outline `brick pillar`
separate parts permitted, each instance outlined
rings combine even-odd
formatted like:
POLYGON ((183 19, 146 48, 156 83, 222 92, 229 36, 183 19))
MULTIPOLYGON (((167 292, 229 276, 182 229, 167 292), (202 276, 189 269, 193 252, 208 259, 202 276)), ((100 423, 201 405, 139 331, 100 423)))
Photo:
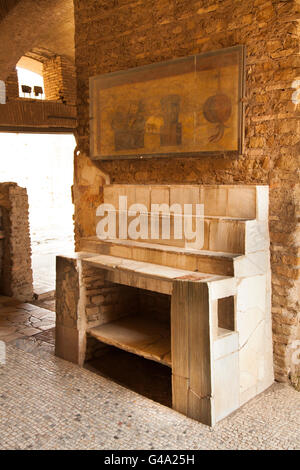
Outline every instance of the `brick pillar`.
POLYGON ((8 77, 5 82, 6 86, 6 101, 12 100, 18 98, 19 96, 19 87, 17 70, 15 68, 10 75, 8 77))
POLYGON ((16 298, 21 301, 30 301, 33 297, 33 281, 31 261, 31 244, 29 228, 29 213, 28 198, 26 189, 20 187, 15 183, 0 183, 0 203, 2 215, 1 230, 2 228, 2 254, 0 278, 0 294, 16 298))
POLYGON ((76 105, 76 91, 75 68, 73 64, 69 61, 57 55, 56 57, 48 60, 43 65, 43 74, 46 98, 47 100, 60 101, 70 105, 76 105))

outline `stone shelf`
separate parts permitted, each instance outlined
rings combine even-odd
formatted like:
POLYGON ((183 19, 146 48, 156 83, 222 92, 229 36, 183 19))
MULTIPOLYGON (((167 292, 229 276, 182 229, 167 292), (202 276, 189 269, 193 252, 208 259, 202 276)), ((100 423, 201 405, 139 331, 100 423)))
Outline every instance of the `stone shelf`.
POLYGON ((198 250, 186 249, 179 247, 141 242, 130 240, 100 240, 96 237, 90 237, 81 239, 80 251, 90 253, 113 256, 126 258, 132 260, 138 260, 142 262, 160 264, 178 269, 178 265, 181 269, 219 275, 233 276, 234 272, 234 260, 239 257, 237 254, 221 252, 213 252, 205 250, 198 250))
POLYGON ((132 315, 120 319, 88 330, 89 334, 102 342, 119 348, 126 351, 160 363, 167 366, 171 367, 171 349, 170 326, 166 323, 155 321, 140 315, 132 315))

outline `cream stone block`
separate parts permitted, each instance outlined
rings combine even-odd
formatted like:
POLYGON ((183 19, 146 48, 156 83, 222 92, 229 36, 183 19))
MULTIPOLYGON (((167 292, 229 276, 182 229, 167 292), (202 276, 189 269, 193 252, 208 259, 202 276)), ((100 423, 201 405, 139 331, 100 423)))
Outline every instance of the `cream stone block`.
POLYGON ((219 359, 214 362, 213 378, 213 398, 215 417, 216 423, 227 416, 239 407, 239 364, 238 353, 236 352, 219 359))
POLYGON ((207 216, 226 216, 227 211, 227 207, 228 191, 226 187, 222 186, 223 187, 212 187, 214 188, 206 187, 202 187, 202 199, 204 206, 204 214, 207 216))
POLYGON ((119 196, 125 196, 126 194, 126 189, 124 186, 116 185, 106 185, 103 187, 103 191, 104 203, 113 205, 116 210, 118 210, 119 206, 119 196))
POLYGON ((251 253, 269 249, 270 242, 269 239, 268 222, 252 221, 246 221, 246 234, 245 253, 251 253))
POLYGON ((150 187, 146 185, 105 185, 104 188, 104 203, 112 204, 117 211, 119 208, 119 196, 127 196, 127 208, 129 209, 132 204, 141 204, 145 205, 148 211, 150 211, 150 187))
POLYGON ((240 350, 239 357, 240 381, 240 393, 243 394, 248 390, 256 387, 260 377, 261 372, 260 365, 260 358, 264 356, 264 341, 265 323, 263 320, 252 333, 247 342, 243 346, 240 350))
POLYGON ((244 312, 250 309, 258 308, 263 311, 265 311, 266 303, 266 275, 262 275, 249 278, 238 281, 237 290, 237 312, 244 312))
POLYGON ((229 220, 210 220, 209 246, 209 250, 214 251, 233 253, 244 253, 245 241, 245 223, 237 221, 229 220))
POLYGON ((228 189, 227 216, 240 218, 251 219, 255 219, 256 215, 256 186, 250 187, 236 186, 228 189))
MULTIPOLYGON (((195 239, 190 241, 186 239, 185 238, 185 243, 184 245, 185 249, 190 250, 209 250, 210 223, 211 221, 206 219, 200 218, 200 224, 204 224, 203 225, 199 225, 201 232, 200 236, 198 236, 198 240, 195 239)), ((193 230, 195 230, 196 224, 195 226, 196 221, 193 221, 193 230)), ((184 231, 183 234, 184 236, 184 231)))
POLYGON ((132 248, 116 244, 110 244, 109 254, 112 256, 127 258, 132 258, 132 248))
POLYGON ((200 187, 198 186, 182 185, 178 186, 174 185, 176 186, 170 186, 170 205, 177 204, 181 204, 182 206, 185 204, 200 204, 200 187))
POLYGON ((272 328, 272 322, 271 318, 266 321, 265 320, 264 343, 264 351, 262 357, 260 358, 259 381, 257 387, 257 393, 260 393, 267 388, 273 384, 274 380, 274 376, 273 353, 272 328))
POLYGON ((270 268, 269 251, 261 251, 259 252, 253 253, 238 257, 234 259, 234 269, 235 277, 240 278, 250 277, 266 273, 270 268))
POLYGON ((257 186, 256 189, 256 219, 262 221, 267 221, 269 216, 269 187, 267 186, 257 186))
POLYGON ((262 380, 258 381, 256 389, 256 394, 258 394, 262 392, 271 386, 274 382, 274 375, 273 358, 273 354, 270 355, 272 356, 268 356, 265 360, 264 370, 262 380))
POLYGON ((242 347, 248 340, 252 335, 258 326, 260 322, 264 320, 264 311, 257 307, 256 308, 252 308, 243 312, 239 311, 236 312, 236 328, 239 333, 239 346, 242 347))
POLYGON ((214 281, 208 281, 210 299, 212 300, 216 300, 227 297, 235 295, 237 290, 236 282, 236 278, 226 278, 214 281))
POLYGON ((189 240, 186 236, 185 230, 183 226, 184 247, 184 248, 188 250, 208 250, 209 248, 210 221, 205 219, 201 216, 197 217, 193 217, 192 226, 192 230, 196 234, 193 239, 189 240))
POLYGON ((135 272, 152 276, 161 277, 172 279, 173 279, 184 276, 188 274, 188 272, 184 270, 179 270, 165 266, 159 266, 151 264, 143 263, 143 265, 142 266, 138 266, 135 270, 135 272))
POLYGON ((221 358, 230 354, 237 351, 239 346, 239 342, 238 338, 239 334, 237 332, 233 332, 221 337, 219 337, 213 341, 213 356, 215 361, 220 359, 221 358))
POLYGON ((113 257, 115 256, 102 255, 98 255, 92 258, 87 257, 87 258, 82 259, 87 262, 87 263, 96 267, 104 267, 111 268, 111 269, 115 268, 119 265, 124 261, 123 258, 113 257))
POLYGON ((165 260, 162 264, 169 266, 195 271, 196 270, 198 265, 197 263, 197 259, 193 256, 179 254, 175 253, 168 252, 163 255, 164 256, 163 260, 165 260))
MULTIPOLYGON (((213 343, 213 347, 214 347, 214 343, 218 338, 219 329, 218 326, 218 301, 216 300, 211 300, 209 297, 209 308, 211 323, 210 331, 211 331, 213 343)), ((212 356, 214 359, 214 352, 212 356)))
POLYGON ((126 270, 131 271, 137 271, 141 266, 141 262, 136 261, 128 259, 125 260, 121 260, 123 261, 119 264, 118 265, 118 269, 126 270))
POLYGON ((149 212, 150 208, 150 188, 146 186, 142 185, 125 185, 115 189, 118 196, 122 195, 127 197, 127 210, 130 210, 130 207, 134 204, 143 204, 149 212))
MULTIPOLYGON (((149 213, 151 209, 151 195, 150 188, 151 187, 142 185, 140 186, 136 185, 138 186, 135 186, 135 190, 132 197, 133 197, 133 202, 131 203, 136 204, 136 203, 145 205, 149 213)), ((128 204, 128 208, 130 207, 128 204)))
POLYGON ((151 201, 151 205, 154 204, 165 204, 170 205, 170 188, 167 186, 152 186, 150 195, 151 201))

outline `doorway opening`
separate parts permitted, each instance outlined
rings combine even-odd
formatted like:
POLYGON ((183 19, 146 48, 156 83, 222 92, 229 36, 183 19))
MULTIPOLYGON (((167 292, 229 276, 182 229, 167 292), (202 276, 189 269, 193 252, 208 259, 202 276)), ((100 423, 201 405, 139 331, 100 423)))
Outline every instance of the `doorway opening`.
POLYGON ((33 279, 35 298, 41 298, 55 291, 55 285, 56 271, 55 266, 57 254, 68 254, 74 250, 73 218, 73 207, 71 193, 71 187, 73 183, 73 165, 75 142, 75 137, 71 134, 50 134, 0 133, 0 140, 2 151, 0 170, 0 182, 15 182, 20 186, 27 189, 29 205, 29 215, 31 239, 33 279))

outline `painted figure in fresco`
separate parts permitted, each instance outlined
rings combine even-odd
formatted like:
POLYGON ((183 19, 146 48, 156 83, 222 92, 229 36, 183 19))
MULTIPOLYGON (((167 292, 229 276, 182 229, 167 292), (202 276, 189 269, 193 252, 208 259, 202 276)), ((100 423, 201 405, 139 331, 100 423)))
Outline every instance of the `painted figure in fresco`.
POLYGON ((130 103, 128 111, 126 112, 120 108, 117 109, 113 116, 111 125, 114 131, 115 143, 115 150, 127 150, 144 148, 145 121, 144 108, 142 101, 136 102, 136 101, 130 103))
POLYGON ((175 94, 166 96, 161 99, 161 105, 164 121, 164 125, 160 129, 160 142, 161 146, 174 146, 182 144, 182 124, 178 122, 179 118, 180 106, 180 96, 175 94))
POLYGON ((217 93, 217 94, 208 98, 204 104, 203 109, 203 113, 205 118, 208 122, 216 124, 216 133, 209 138, 209 142, 218 142, 223 138, 226 126, 225 123, 230 117, 232 112, 232 107, 231 100, 228 96, 223 93, 217 93))
POLYGON ((230 97, 229 97, 221 91, 222 79, 221 75, 221 71, 219 70, 215 77, 217 79, 218 87, 217 93, 215 95, 208 97, 204 104, 203 109, 203 114, 205 118, 208 122, 216 124, 216 133, 209 138, 209 142, 218 142, 223 138, 225 130, 228 126, 225 125, 225 123, 230 117, 232 113, 232 105, 230 97))

